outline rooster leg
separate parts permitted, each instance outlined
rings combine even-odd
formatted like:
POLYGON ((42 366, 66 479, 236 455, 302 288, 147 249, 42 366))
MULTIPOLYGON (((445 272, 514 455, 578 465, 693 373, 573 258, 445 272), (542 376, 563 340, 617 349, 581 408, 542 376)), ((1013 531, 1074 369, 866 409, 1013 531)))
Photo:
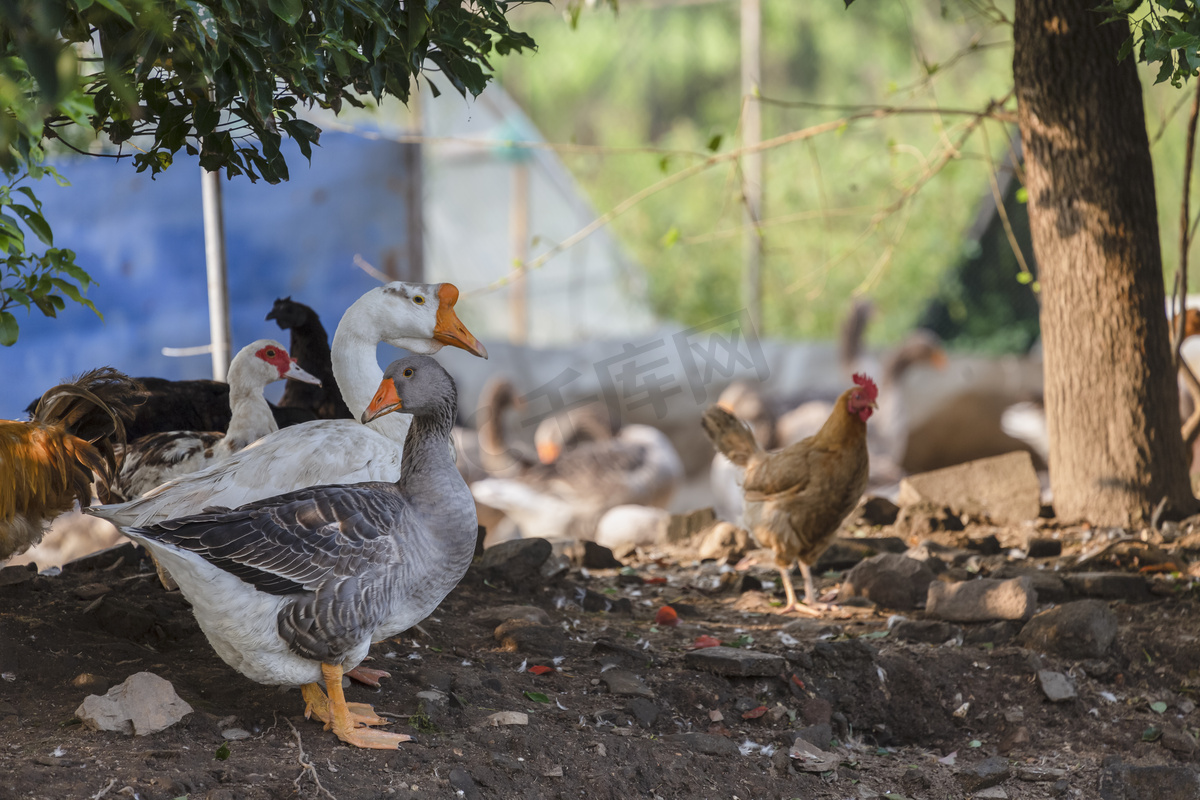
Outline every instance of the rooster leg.
POLYGON ((799 564, 803 577, 806 597, 804 605, 798 602, 790 577, 788 567, 780 567, 780 572, 788 603, 780 609, 780 613, 786 613, 794 611, 811 616, 821 616, 823 611, 829 610, 829 606, 817 602, 815 590, 810 567, 801 560, 799 564))
POLYGON ((390 678, 391 674, 386 671, 360 666, 346 672, 346 676, 369 687, 377 689, 381 687, 380 678, 390 678))
MULTIPOLYGON (((305 717, 309 718, 313 716, 325 723, 327 731, 331 726, 332 716, 328 698, 317 683, 312 683, 301 686, 302 695, 306 702, 305 717)), ((356 726, 364 726, 388 724, 387 720, 375 714, 371 705, 360 703, 347 703, 346 705, 356 726)))
POLYGON ((335 735, 344 742, 362 748, 395 750, 401 743, 413 740, 410 736, 385 732, 362 727, 356 727, 355 718, 348 706, 341 685, 343 670, 340 665, 332 665, 322 663, 321 667, 328 696, 329 710, 331 718, 330 724, 335 735))
POLYGON ((789 575, 790 565, 786 566, 780 566, 779 570, 787 601, 786 605, 780 609, 780 613, 787 613, 798 608, 798 604, 794 588, 789 575))

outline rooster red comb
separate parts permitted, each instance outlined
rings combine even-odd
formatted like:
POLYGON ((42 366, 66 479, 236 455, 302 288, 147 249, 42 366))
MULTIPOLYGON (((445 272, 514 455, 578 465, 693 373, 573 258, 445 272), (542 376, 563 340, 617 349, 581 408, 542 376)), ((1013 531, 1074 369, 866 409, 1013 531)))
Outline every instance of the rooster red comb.
POLYGON ((877 400, 878 388, 875 383, 870 377, 863 373, 853 374, 853 382, 863 388, 864 393, 869 401, 873 401, 877 400))

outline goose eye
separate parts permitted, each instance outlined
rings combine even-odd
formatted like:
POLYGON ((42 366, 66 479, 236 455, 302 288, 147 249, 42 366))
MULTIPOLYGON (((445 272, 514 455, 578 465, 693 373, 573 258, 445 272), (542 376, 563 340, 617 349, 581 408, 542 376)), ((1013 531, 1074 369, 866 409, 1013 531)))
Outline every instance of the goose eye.
POLYGON ((415 371, 411 368, 406 368, 403 372, 404 377, 407 377, 411 378, 415 371))
POLYGON ((273 349, 268 349, 266 352, 267 357, 272 359, 276 357, 276 351, 273 349))
POLYGON ((425 303, 425 299, 422 295, 418 295, 413 298, 414 303, 419 305, 425 303))

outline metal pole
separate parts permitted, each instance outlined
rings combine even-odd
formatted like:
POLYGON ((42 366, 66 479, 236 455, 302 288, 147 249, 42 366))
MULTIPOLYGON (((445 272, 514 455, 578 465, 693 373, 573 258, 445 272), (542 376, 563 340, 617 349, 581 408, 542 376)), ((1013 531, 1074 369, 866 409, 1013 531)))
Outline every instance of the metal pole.
POLYGON ((213 380, 226 381, 231 356, 231 332, 227 284, 227 266, 223 223, 222 196, 219 171, 212 172, 202 169, 202 200, 204 225, 212 365, 213 380))
POLYGON ((524 159, 514 162, 510 219, 510 230, 512 254, 517 273, 514 277, 511 286, 510 304, 512 329, 511 339, 514 344, 525 344, 528 340, 528 290, 525 266, 528 260, 529 230, 529 193, 530 167, 524 159))
MULTIPOLYGON (((762 277, 763 243, 758 224, 761 219, 763 188, 763 165, 761 152, 745 153, 741 160, 743 182, 744 216, 742 296, 744 305, 756 332, 762 335, 762 277)), ((742 147, 747 148, 758 145, 762 138, 761 104, 758 100, 761 76, 761 35, 762 25, 760 0, 741 0, 741 72, 742 118, 742 147)))

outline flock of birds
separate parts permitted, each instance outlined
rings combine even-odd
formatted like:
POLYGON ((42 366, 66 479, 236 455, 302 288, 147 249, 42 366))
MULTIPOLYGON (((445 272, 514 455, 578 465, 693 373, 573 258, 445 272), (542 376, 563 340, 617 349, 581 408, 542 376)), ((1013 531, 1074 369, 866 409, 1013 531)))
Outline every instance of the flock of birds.
MULTIPOLYGON (((374 686, 387 674, 361 666, 370 645, 406 630, 431 613, 462 578, 475 552, 483 520, 493 532, 555 540, 596 538, 607 526, 659 525, 686 471, 670 439, 651 425, 616 425, 602 405, 583 406, 541 422, 528 449, 508 438, 506 419, 523 401, 511 382, 491 379, 479 398, 474 429, 460 426, 456 383, 431 355, 448 345, 486 359, 488 353, 457 317, 454 285, 393 282, 367 292, 344 313, 331 341, 314 311, 285 297, 266 316, 291 333, 290 348, 266 338, 245 346, 232 361, 228 383, 132 378, 105 367, 45 392, 24 422, 0 422, 0 561, 37 543, 52 519, 76 506, 117 526, 151 553, 168 588, 179 586, 213 648, 227 664, 258 683, 301 686, 307 710, 349 745, 393 749, 408 737, 375 729, 386 722, 367 705, 348 703, 341 688, 343 674, 374 686), (375 351, 384 342, 412 353, 380 371, 375 351), (280 401, 272 406, 262 395, 267 384, 288 381, 280 401)), ((712 493, 719 515, 747 528, 761 545, 774 551, 787 601, 782 611, 820 612, 810 569, 869 485, 890 482, 904 469, 900 378, 915 364, 941 365, 946 356, 935 339, 919 333, 869 370, 881 375, 880 385, 859 370, 837 398, 793 398, 787 414, 776 414, 756 387, 735 382, 704 415, 701 427, 713 444, 712 493), (798 561, 804 579, 805 603, 799 602, 788 575, 798 561)), ((859 339, 870 309, 855 307, 845 340, 859 339)), ((858 362, 851 344, 843 361, 858 362)))

